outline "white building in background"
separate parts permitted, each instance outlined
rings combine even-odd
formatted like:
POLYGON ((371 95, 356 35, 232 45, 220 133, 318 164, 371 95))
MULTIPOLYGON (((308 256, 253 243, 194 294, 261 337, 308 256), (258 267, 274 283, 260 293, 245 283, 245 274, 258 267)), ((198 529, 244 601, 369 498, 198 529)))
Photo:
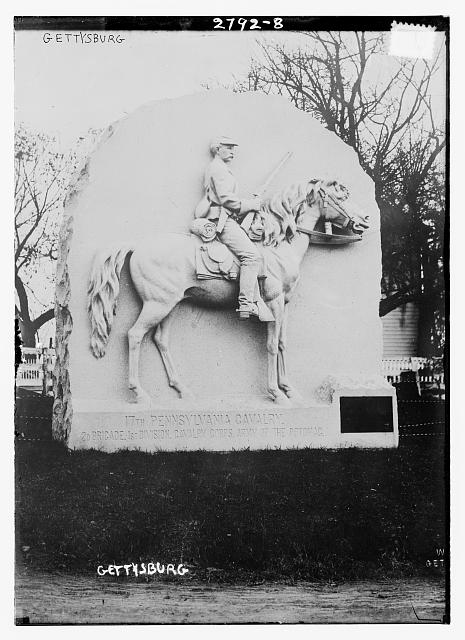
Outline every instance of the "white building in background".
POLYGON ((55 337, 56 323, 54 319, 53 319, 43 325, 38 331, 38 341, 41 345, 45 347, 49 347, 51 342, 53 347, 55 347, 55 337))
POLYGON ((418 353, 418 336, 419 314, 418 306, 414 303, 408 303, 395 309, 385 316, 381 318, 383 329, 383 358, 387 359, 401 357, 412 357, 424 355, 418 353))

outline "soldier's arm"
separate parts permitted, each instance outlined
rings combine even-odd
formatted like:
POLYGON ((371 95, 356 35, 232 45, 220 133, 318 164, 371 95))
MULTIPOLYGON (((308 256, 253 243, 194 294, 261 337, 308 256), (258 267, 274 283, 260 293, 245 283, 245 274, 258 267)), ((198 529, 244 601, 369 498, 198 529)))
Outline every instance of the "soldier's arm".
POLYGON ((257 196, 250 198, 238 198, 234 190, 234 181, 231 177, 230 173, 223 171, 221 167, 212 167, 211 180, 213 184, 215 192, 219 200, 219 203, 234 214, 245 214, 251 211, 258 211, 261 205, 260 200, 257 196))
POLYGON ((245 198, 241 199, 241 206, 240 213, 247 213, 253 211, 259 211, 261 207, 262 202, 260 196, 255 196, 251 198, 245 198))

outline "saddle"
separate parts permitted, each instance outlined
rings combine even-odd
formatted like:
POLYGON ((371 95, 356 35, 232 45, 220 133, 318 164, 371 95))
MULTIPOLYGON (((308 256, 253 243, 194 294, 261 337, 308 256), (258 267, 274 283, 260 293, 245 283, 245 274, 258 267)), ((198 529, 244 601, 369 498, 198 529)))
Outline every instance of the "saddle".
MULTIPOLYGON (((225 279, 231 281, 235 281, 239 278, 240 266, 239 259, 235 256, 227 246, 217 239, 216 226, 212 221, 203 219, 198 219, 193 221, 190 231, 203 241, 196 247, 195 252, 196 273, 198 279, 225 279)), ((259 277, 263 277, 265 273, 264 263, 259 273, 259 277)))
POLYGON ((234 281, 238 279, 239 273, 239 261, 229 249, 216 238, 208 242, 204 242, 196 247, 196 270, 198 279, 224 279, 234 281))

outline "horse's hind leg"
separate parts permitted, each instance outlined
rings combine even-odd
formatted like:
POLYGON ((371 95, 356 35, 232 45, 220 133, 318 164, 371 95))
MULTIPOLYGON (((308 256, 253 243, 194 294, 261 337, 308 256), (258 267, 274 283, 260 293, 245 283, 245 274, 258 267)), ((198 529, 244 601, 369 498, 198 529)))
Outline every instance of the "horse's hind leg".
POLYGON ((150 398, 146 391, 141 387, 139 376, 140 348, 143 339, 147 332, 162 321, 165 316, 171 311, 171 308, 163 306, 156 302, 145 302, 138 318, 135 323, 128 332, 129 346, 129 387, 135 394, 137 403, 149 402, 150 398))
POLYGON ((189 389, 181 381, 171 356, 169 348, 169 330, 174 316, 170 314, 159 323, 153 335, 153 339, 159 351, 167 374, 170 387, 174 388, 179 394, 181 398, 193 398, 193 395, 189 389))

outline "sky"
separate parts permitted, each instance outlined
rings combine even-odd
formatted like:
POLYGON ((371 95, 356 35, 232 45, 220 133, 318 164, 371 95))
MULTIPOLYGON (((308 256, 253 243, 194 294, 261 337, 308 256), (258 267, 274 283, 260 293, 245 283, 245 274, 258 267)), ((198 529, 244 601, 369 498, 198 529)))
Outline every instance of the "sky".
POLYGON ((250 58, 256 47, 254 34, 235 32, 221 34, 197 32, 117 32, 126 40, 122 43, 76 44, 71 37, 69 43, 44 42, 44 31, 18 31, 15 36, 15 109, 16 121, 21 121, 37 129, 58 134, 64 143, 87 131, 90 127, 101 128, 148 101, 169 97, 176 97, 202 90, 202 84, 216 81, 227 84, 247 70, 250 58))
MULTIPOLYGON (((62 32, 62 42, 57 42, 43 31, 17 31, 15 37, 15 122, 24 122, 34 129, 57 135, 64 146, 70 145, 90 128, 101 128, 151 100, 184 95, 202 90, 205 83, 229 84, 246 73, 252 56, 260 54, 256 38, 298 44, 307 43, 305 36, 295 33, 219 32, 117 32, 125 41, 120 43, 82 43, 73 37, 79 32, 62 32)), ((392 57, 385 55, 373 61, 366 77, 375 79, 384 73, 389 74, 396 62, 392 57)), ((443 101, 445 90, 444 75, 438 74, 432 88, 439 106, 443 101)))

